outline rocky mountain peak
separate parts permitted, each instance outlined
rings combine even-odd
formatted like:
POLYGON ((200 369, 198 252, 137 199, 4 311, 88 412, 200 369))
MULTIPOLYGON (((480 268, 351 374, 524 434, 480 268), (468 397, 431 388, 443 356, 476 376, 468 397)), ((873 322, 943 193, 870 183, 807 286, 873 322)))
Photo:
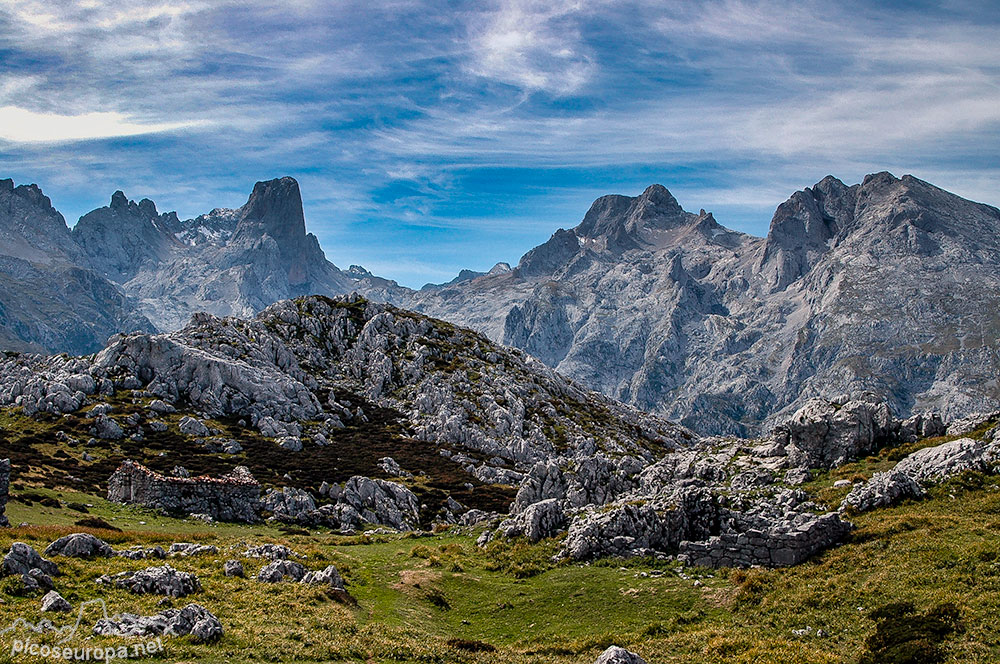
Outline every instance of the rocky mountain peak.
POLYGON ((2 179, 0 183, 0 254, 24 259, 34 263, 73 262, 79 258, 79 252, 72 243, 64 217, 52 207, 51 201, 36 184, 14 186, 13 179, 2 179))
POLYGON ((683 211, 677 201, 667 188, 659 184, 652 184, 637 199, 637 206, 644 210, 648 210, 657 214, 671 214, 675 215, 683 211))
POLYGON ((118 283, 126 282, 133 277, 144 263, 162 260, 177 241, 173 235, 179 223, 175 213, 159 214, 153 201, 144 199, 139 203, 128 199, 122 190, 118 190, 112 195, 109 206, 93 210, 82 217, 72 231, 73 237, 90 258, 92 265, 103 275, 118 283))
POLYGON ((282 265, 287 267, 289 284, 296 285, 308 282, 309 261, 316 258, 317 245, 314 236, 307 236, 301 196, 297 181, 289 176, 272 180, 257 182, 247 202, 240 210, 238 223, 231 244, 236 247, 253 247, 266 236, 272 238, 276 245, 282 265))
POLYGON ((655 184, 648 187, 640 196, 632 197, 617 195, 602 196, 594 202, 581 223, 574 230, 578 236, 586 238, 608 237, 617 244, 628 243, 628 238, 633 238, 637 231, 663 229, 672 227, 685 220, 687 215, 670 192, 663 185, 655 184))
POLYGON ((121 210, 129 208, 129 201, 128 199, 122 190, 116 190, 111 198, 110 207, 113 210, 121 210))
POLYGON ((282 228, 300 232, 305 235, 305 225, 301 194, 296 180, 288 176, 256 183, 248 201, 242 208, 243 221, 255 221, 261 223, 265 230, 282 232, 282 228))

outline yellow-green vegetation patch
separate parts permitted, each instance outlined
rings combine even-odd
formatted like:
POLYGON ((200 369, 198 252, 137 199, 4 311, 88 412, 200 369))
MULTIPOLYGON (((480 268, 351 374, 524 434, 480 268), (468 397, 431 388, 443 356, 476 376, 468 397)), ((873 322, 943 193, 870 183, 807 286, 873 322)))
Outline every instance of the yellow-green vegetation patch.
MULTIPOLYGON (((857 529, 848 542, 802 565, 782 570, 683 570, 670 561, 643 559, 582 564, 555 561, 560 542, 495 542, 483 549, 474 545, 474 534, 402 535, 346 538, 324 533, 289 536, 267 526, 214 525, 171 519, 108 504, 91 495, 50 492, 55 499, 93 504, 92 515, 123 526, 123 532, 92 531, 118 547, 192 541, 219 546, 220 554, 169 559, 171 566, 199 575, 203 591, 171 603, 177 608, 193 600, 220 617, 227 632, 218 644, 196 645, 186 638, 166 640, 163 661, 266 661, 591 663, 607 645, 619 644, 638 652, 651 664, 674 662, 991 662, 1000 661, 1000 640, 993 621, 1000 612, 1000 489, 997 478, 971 474, 932 490, 929 499, 856 516, 857 529), (290 583, 265 586, 252 578, 267 560, 243 559, 250 579, 225 578, 221 563, 262 542, 284 543, 306 557, 301 560, 310 570, 336 564, 358 606, 341 603, 324 590, 290 583), (901 652, 942 659, 890 659, 901 652)), ((138 569, 160 561, 59 559, 64 575, 56 579, 57 589, 75 606, 90 598, 103 598, 111 609, 150 615, 163 610, 160 597, 144 597, 95 585, 98 575, 138 569)), ((0 547, 21 539, 41 550, 58 536, 78 530, 37 501, 11 504, 13 520, 49 524, 0 532, 0 547)), ((0 625, 21 617, 34 622, 41 618, 38 597, 18 597, 0 592, 0 625)))

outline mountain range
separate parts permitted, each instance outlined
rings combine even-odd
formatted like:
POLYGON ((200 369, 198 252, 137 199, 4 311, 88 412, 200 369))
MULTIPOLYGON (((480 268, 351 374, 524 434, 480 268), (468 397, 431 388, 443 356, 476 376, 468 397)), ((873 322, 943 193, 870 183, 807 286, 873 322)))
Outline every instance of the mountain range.
POLYGON ((131 201, 117 191, 108 206, 84 215, 72 230, 38 188, 0 180, 0 343, 9 350, 89 353, 100 349, 108 335, 120 331, 168 331, 182 328, 194 312, 250 317, 277 300, 313 293, 331 295, 355 292, 474 329, 495 341, 524 350, 556 370, 615 399, 676 420, 702 433, 752 435, 780 420, 810 397, 869 390, 885 395, 899 415, 933 408, 949 418, 998 406, 1000 210, 966 200, 911 176, 895 177, 883 171, 850 186, 831 176, 793 195, 776 209, 766 238, 727 230, 709 212, 685 212, 666 188, 655 184, 636 197, 613 195, 597 198, 578 226, 557 230, 548 241, 525 254, 514 269, 502 262, 487 273, 464 271, 450 282, 413 291, 354 266, 344 271, 327 261, 315 236, 307 234, 298 184, 289 177, 256 184, 246 204, 237 210, 217 209, 189 221, 158 212, 152 200, 131 201))

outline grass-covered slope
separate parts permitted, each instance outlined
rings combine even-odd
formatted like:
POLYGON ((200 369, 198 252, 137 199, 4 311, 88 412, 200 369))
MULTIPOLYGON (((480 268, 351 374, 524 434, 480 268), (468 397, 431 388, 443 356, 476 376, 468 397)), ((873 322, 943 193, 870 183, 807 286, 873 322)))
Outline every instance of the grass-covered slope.
MULTIPOLYGON (((220 617, 227 631, 221 643, 197 646, 184 639, 168 639, 163 661, 274 661, 591 663, 609 643, 627 646, 652 663, 996 662, 1000 657, 995 617, 1000 614, 1000 483, 996 477, 965 475, 932 489, 928 499, 852 517, 857 528, 848 542, 794 569, 735 571, 679 570, 672 561, 610 560, 588 565, 551 562, 559 543, 493 543, 484 550, 474 546, 475 533, 447 532, 431 536, 344 537, 322 533, 287 535, 268 526, 211 525, 156 516, 138 509, 111 505, 94 496, 34 487, 21 476, 16 482, 8 512, 12 523, 46 524, 0 531, 0 547, 20 539, 41 548, 60 535, 81 529, 71 524, 81 518, 101 518, 124 532, 93 531, 117 546, 195 540, 220 546, 219 555, 170 560, 174 567, 199 574, 204 591, 174 603, 200 602, 220 617), (338 565, 358 606, 341 605, 318 590, 292 584, 270 586, 222 576, 222 561, 264 541, 282 542, 308 557, 303 562, 312 569, 338 565)), ((57 589, 76 606, 81 600, 102 596, 112 611, 158 613, 157 599, 97 588, 93 580, 100 574, 142 567, 142 563, 121 560, 73 561, 58 559, 66 574, 56 579, 57 589)), ((899 451, 888 451, 816 477, 804 488, 834 503, 849 489, 832 487, 835 479, 859 479, 892 464, 899 451)), ((21 617, 37 621, 39 599, 11 596, 6 582, 0 583, 0 625, 21 617)), ((265 561, 247 561, 251 576, 265 561)))

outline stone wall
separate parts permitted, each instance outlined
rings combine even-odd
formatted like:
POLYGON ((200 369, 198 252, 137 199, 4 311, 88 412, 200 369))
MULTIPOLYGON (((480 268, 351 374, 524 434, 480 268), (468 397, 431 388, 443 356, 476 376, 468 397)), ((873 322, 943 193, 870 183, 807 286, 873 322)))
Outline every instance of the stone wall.
POLYGON ((260 485, 245 467, 237 467, 230 473, 219 478, 205 477, 185 478, 164 476, 132 461, 125 461, 108 480, 108 501, 124 504, 139 504, 174 515, 206 514, 219 521, 254 522, 259 521, 260 499, 260 485))
POLYGON ((8 500, 10 476, 11 464, 9 459, 0 460, 0 527, 5 527, 9 525, 5 512, 6 506, 8 500))
POLYGON ((680 543, 678 559, 686 564, 703 567, 750 567, 754 566, 779 567, 799 564, 813 555, 842 541, 851 530, 851 524, 841 520, 837 513, 829 513, 788 528, 778 527, 768 530, 749 529, 744 532, 724 532, 705 541, 695 542, 686 541, 680 543))

